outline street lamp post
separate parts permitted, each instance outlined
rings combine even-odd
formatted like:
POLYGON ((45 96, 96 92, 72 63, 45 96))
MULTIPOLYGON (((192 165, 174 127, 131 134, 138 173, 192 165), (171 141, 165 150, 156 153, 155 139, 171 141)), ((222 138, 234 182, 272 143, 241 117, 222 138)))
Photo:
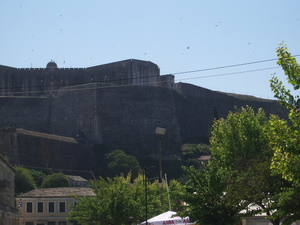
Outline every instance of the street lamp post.
MULTIPOLYGON (((163 177, 162 170, 162 135, 163 137, 166 133, 166 129, 165 128, 157 127, 155 131, 155 134, 159 135, 159 163, 160 177, 163 177)), ((163 192, 161 187, 160 192, 162 193, 160 193, 162 208, 163 206, 163 192)))
MULTIPOLYGON (((149 180, 148 176, 147 176, 150 169, 155 168, 159 169, 158 168, 154 166, 150 166, 152 167, 144 167, 144 169, 142 169, 143 173, 143 182, 145 189, 145 217, 146 225, 148 225, 148 184, 149 180)), ((133 187, 134 183, 134 182, 132 174, 131 175, 130 183, 133 187)), ((162 184, 162 178, 159 173, 159 183, 157 184, 162 184)), ((136 168, 140 168, 141 167, 136 167, 132 169, 132 170, 136 168)))

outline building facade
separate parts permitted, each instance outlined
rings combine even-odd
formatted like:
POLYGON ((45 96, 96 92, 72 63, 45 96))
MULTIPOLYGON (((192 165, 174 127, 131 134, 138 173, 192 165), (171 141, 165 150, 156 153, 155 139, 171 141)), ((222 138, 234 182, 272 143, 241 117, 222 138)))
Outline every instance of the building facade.
POLYGON ((17 225, 18 223, 18 211, 16 208, 14 197, 15 193, 15 171, 14 169, 2 155, 0 155, 0 224, 11 225, 17 225))
POLYGON ((73 194, 79 197, 90 196, 95 196, 95 195, 92 189, 88 187, 63 187, 59 188, 54 188, 36 189, 23 194, 17 196, 16 199, 17 202, 22 202, 22 207, 19 208, 20 216, 19 225, 73 225, 67 220, 68 214, 71 210, 72 205, 75 205, 78 200, 77 200, 71 196, 73 194))

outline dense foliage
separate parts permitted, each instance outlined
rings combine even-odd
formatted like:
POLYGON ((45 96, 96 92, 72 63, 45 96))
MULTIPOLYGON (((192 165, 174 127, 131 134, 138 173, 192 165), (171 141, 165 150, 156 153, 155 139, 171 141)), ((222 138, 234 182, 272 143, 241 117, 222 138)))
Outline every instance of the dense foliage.
MULTIPOLYGON (((288 114, 289 122, 285 121, 275 116, 271 118, 269 135, 270 145, 274 152, 271 168, 274 174, 276 174, 282 177, 286 180, 292 182, 293 186, 288 188, 283 189, 278 197, 277 201, 280 206, 280 210, 274 214, 279 214, 290 215, 284 222, 284 224, 290 224, 290 223, 300 219, 300 206, 299 208, 300 192, 299 186, 300 182, 300 166, 299 162, 300 152, 300 141, 299 137, 300 131, 300 98, 298 94, 293 94, 291 90, 286 88, 280 80, 274 76, 271 80, 271 87, 275 95, 280 101, 283 106, 288 110, 288 114)), ((287 78, 288 83, 292 86, 294 93, 300 89, 300 67, 295 58, 288 51, 287 46, 282 43, 277 50, 278 61, 277 62, 282 68, 287 78)))
POLYGON ((168 210, 169 208, 168 204, 162 207, 161 194, 165 203, 168 203, 168 193, 170 196, 170 201, 171 207, 174 207, 177 202, 176 197, 181 190, 182 192, 182 185, 175 181, 170 181, 169 192, 166 192, 166 184, 163 188, 163 193, 157 184, 157 180, 150 182, 149 178, 145 179, 145 174, 140 174, 134 181, 134 185, 129 185, 131 174, 126 178, 122 176, 104 179, 102 178, 91 183, 91 185, 96 195, 95 197, 86 197, 82 198, 76 197, 79 201, 70 213, 69 220, 84 225, 101 225, 114 224, 119 225, 143 222, 146 218, 146 206, 147 208, 147 217, 150 218, 168 210))
POLYGON ((64 187, 69 187, 71 186, 67 176, 61 173, 55 173, 50 175, 49 175, 45 177, 40 187, 43 188, 47 188, 64 187))
POLYGON ((139 166, 139 163, 137 159, 133 156, 125 154, 125 152, 121 150, 115 150, 113 151, 107 155, 107 158, 106 158, 108 166, 108 172, 110 177, 118 176, 122 174, 128 174, 130 171, 130 169, 135 167, 139 166))
POLYGON ((201 166, 199 161, 198 158, 200 158, 202 156, 211 155, 210 148, 210 146, 205 144, 183 144, 182 149, 182 153, 183 155, 182 160, 182 164, 185 166, 193 166, 196 168, 200 167, 201 166))
MULTIPOLYGON (((271 134, 272 146, 275 152, 273 159, 272 169, 277 173, 282 175, 286 179, 292 181, 296 184, 300 184, 300 166, 299 162, 300 150, 300 141, 299 137, 300 131, 300 99, 299 95, 293 95, 289 89, 286 89, 282 82, 278 80, 278 78, 274 76, 271 80, 271 86, 275 95, 280 101, 282 105, 288 109, 288 116, 291 123, 281 120, 277 117, 272 117, 272 127, 273 129, 271 134)), ((277 51, 278 59, 278 63, 282 68, 287 76, 287 80, 292 86, 295 92, 300 89, 300 67, 294 57, 289 53, 287 48, 285 45, 281 44, 277 51)))
POLYGON ((37 187, 40 187, 43 181, 46 176, 43 172, 36 170, 31 169, 30 172, 30 173, 33 178, 35 182, 37 187))
POLYGON ((181 199, 188 204, 182 207, 184 211, 179 213, 181 216, 189 216, 192 221, 197 220, 199 224, 216 225, 229 225, 236 224, 240 221, 242 216, 239 213, 243 208, 239 201, 233 204, 227 196, 226 189, 226 183, 230 176, 229 177, 228 171, 220 169, 213 164, 208 164, 204 171, 198 170, 193 167, 185 167, 186 172, 188 173, 189 179, 185 186, 186 192, 181 192, 181 199))
POLYGON ((212 160, 205 168, 203 172, 197 171, 191 168, 187 169, 189 180, 186 185, 187 195, 183 197, 189 206, 186 212, 191 218, 198 219, 201 224, 232 224, 246 217, 262 212, 266 213, 273 224, 277 225, 291 215, 281 210, 281 205, 277 204, 278 197, 282 192, 283 189, 289 188, 291 184, 277 175, 272 174, 271 168, 271 160, 273 155, 273 151, 270 147, 270 121, 261 108, 256 113, 252 108, 247 106, 229 113, 227 117, 214 121, 210 142, 212 155, 212 160))
POLYGON ((15 177, 15 193, 18 194, 27 192, 36 188, 36 185, 34 180, 28 169, 21 167, 15 167, 16 174, 15 177))

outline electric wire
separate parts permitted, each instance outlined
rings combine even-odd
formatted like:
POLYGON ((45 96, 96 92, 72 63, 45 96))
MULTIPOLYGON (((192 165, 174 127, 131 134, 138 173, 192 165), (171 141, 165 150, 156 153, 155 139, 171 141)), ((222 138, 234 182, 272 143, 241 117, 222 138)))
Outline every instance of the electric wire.
MULTIPOLYGON (((57 86, 62 88, 60 89, 52 90, 48 90, 44 92, 62 92, 68 89, 69 91, 82 90, 97 89, 121 87, 131 86, 150 85, 162 83, 166 81, 156 81, 154 82, 147 82, 140 84, 133 84, 107 85, 107 83, 103 82, 76 83, 70 84, 65 87, 61 87, 61 84, 51 85, 52 88, 57 86), (71 87, 87 85, 88 84, 96 84, 103 85, 98 87, 74 88, 69 88, 71 87)), ((245 63, 230 65, 203 69, 187 71, 171 73, 161 75, 157 74, 143 77, 143 79, 160 76, 169 75, 177 75, 200 72, 222 69, 237 67, 262 63, 278 60, 277 58, 272 58, 274 59, 269 59, 245 63)), ((239 74, 254 72, 259 71, 272 69, 279 68, 279 66, 273 67, 257 69, 245 71, 236 72, 221 74, 209 75, 205 76, 201 76, 190 78, 176 79, 176 81, 190 80, 197 79, 207 78, 221 76, 225 76, 239 74)), ((9 92, 12 94, 30 94, 39 93, 42 91, 23 91, 19 92, 9 92)), ((127 78, 123 79, 111 80, 108 82, 115 82, 126 81, 132 79, 140 79, 138 78, 127 78)), ((28 89, 35 88, 44 87, 44 85, 38 85, 34 86, 27 86, 28 89)), ((8 87, 1 87, 0 89, 8 89, 8 87)), ((293 57, 298 57, 300 54, 296 54, 298 55, 293 55, 293 57)), ((10 97, 5 95, 0 97, 10 97)), ((13 87, 17 89, 22 87, 13 87)))
MULTIPOLYGON (((194 70, 190 71, 186 71, 174 73, 171 74, 176 75, 190 73, 200 72, 213 70, 229 68, 241 66, 256 64, 261 63, 273 61, 278 60, 278 58, 272 58, 274 59, 270 59, 257 61, 245 63, 231 65, 225 66, 215 67, 204 69, 194 70)), ((296 54, 298 55, 294 55, 291 57, 296 57, 300 56, 300 54, 296 54)))
MULTIPOLYGON (((117 84, 113 85, 105 84, 102 82, 92 82, 88 83, 84 83, 79 85, 75 85, 59 88, 61 89, 52 90, 48 90, 44 92, 53 92, 55 93, 69 91, 89 90, 102 89, 115 88, 133 86, 141 86, 141 84, 134 84, 119 85, 117 84), (93 87, 85 87, 88 85, 93 85, 93 87)), ((175 80, 178 81, 207 78, 220 76, 224 76, 254 72, 273 69, 279 68, 279 66, 275 67, 273 67, 263 68, 251 70, 235 72, 230 73, 218 74, 188 78, 186 78, 175 80)), ((20 92, 9 92, 12 94, 30 94, 39 93, 42 91, 24 91, 20 92)), ((164 83, 166 81, 155 81, 151 82, 148 82, 142 83, 143 86, 150 86, 154 84, 164 83)), ((0 96, 1 97, 19 97, 17 96, 7 96, 3 95, 5 96, 0 96)), ((30 97, 39 97, 37 96, 27 96, 30 97)))

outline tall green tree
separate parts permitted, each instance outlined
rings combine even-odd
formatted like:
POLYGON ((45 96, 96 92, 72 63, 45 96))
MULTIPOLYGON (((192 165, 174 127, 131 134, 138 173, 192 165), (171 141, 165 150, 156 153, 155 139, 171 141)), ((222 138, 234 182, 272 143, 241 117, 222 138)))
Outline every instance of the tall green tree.
MULTIPOLYGON (((274 172, 281 175, 286 179, 292 181, 297 185, 300 184, 300 168, 299 164, 300 150, 300 141, 299 137, 300 131, 300 99, 299 95, 293 95, 290 89, 287 89, 277 77, 273 76, 270 81, 272 90, 276 98, 278 98, 283 106, 287 108, 288 112, 288 116, 290 123, 282 120, 277 117, 272 117, 272 131, 270 139, 275 153, 274 154, 272 168, 274 172)), ((295 58, 288 51, 287 46, 282 43, 277 49, 277 53, 278 59, 277 63, 281 66, 287 78, 288 83, 292 85, 295 92, 300 89, 300 67, 295 58)))
MULTIPOLYGON (((241 206, 244 210, 240 213, 241 208, 236 208, 236 211, 232 210, 230 214, 233 220, 251 215, 255 213, 266 212, 270 221, 275 225, 279 225, 289 214, 282 213, 273 214, 274 210, 279 211, 281 206, 277 204, 278 195, 282 192, 282 189, 290 187, 290 183, 285 181, 282 177, 272 174, 270 167, 273 154, 273 150, 270 146, 270 140, 268 135, 270 122, 264 111, 260 109, 256 112, 248 106, 229 113, 227 117, 214 121, 210 142, 212 154, 212 159, 205 171, 204 175, 196 173, 192 174, 199 179, 198 185, 205 185, 205 190, 211 193, 218 193, 217 198, 220 203, 220 207, 226 212, 226 207, 241 206), (227 179, 216 180, 220 183, 216 187, 208 182, 200 184, 200 180, 207 179, 205 176, 214 178, 220 174, 227 179), (226 194, 221 199, 221 191, 226 194), (255 211, 251 206, 255 206, 255 211), (215 188, 221 188, 216 191, 215 188)), ((207 201, 205 191, 203 195, 199 192, 200 196, 207 201)), ((227 213, 219 214, 224 217, 227 213)), ((222 218, 218 217, 218 221, 222 221, 222 218)), ((197 193, 196 184, 194 193, 197 193)))
MULTIPOLYGON (((283 189, 291 187, 291 183, 285 180, 280 176, 273 174, 270 168, 274 152, 270 142, 274 141, 269 137, 272 132, 271 125, 273 120, 266 117, 265 113, 262 109, 258 109, 257 113, 250 107, 245 107, 234 113, 229 113, 226 119, 220 119, 214 123, 212 134, 211 143, 212 154, 216 164, 220 165, 229 170, 231 170, 233 175, 232 180, 228 185, 228 195, 233 199, 238 199, 242 200, 250 205, 253 204, 259 207, 258 211, 267 213, 267 218, 275 225, 278 225, 292 215, 282 210, 282 205, 277 204, 283 189)), ((270 117, 275 119, 275 116, 270 117)))
MULTIPOLYGON (((300 195, 300 191, 299 187, 300 183, 300 168, 299 164, 300 150, 300 141, 299 137, 300 131, 300 97, 296 94, 292 94, 291 90, 286 88, 283 84, 284 83, 274 76, 270 79, 272 91, 274 92, 275 97, 279 99, 281 104, 288 110, 288 114, 289 122, 285 121, 276 116, 272 116, 271 118, 268 135, 269 135, 270 145, 274 152, 272 160, 271 168, 274 174, 280 175, 282 177, 286 180, 292 182, 293 186, 285 189, 278 196, 277 202, 280 207, 274 214, 278 214, 289 215, 283 223, 284 224, 290 224, 295 221, 300 219, 300 209, 299 205, 300 195)), ((288 83, 291 85, 295 93, 300 89, 300 67, 295 58, 291 54, 286 46, 283 42, 277 49, 277 53, 278 59, 277 64, 281 66, 287 78, 288 83)))
POLYGON ((185 192, 181 192, 181 199, 188 204, 182 206, 184 211, 178 213, 183 216, 189 216, 191 221, 197 220, 199 224, 216 225, 230 225, 238 223, 244 215, 239 212, 245 207, 239 200, 234 205, 227 195, 226 186, 228 179, 230 179, 230 171, 224 170, 212 163, 209 163, 204 170, 198 170, 193 167, 184 167, 188 175, 189 179, 185 185, 185 192))
POLYGON ((139 166, 139 163, 135 156, 127 155, 124 151, 120 150, 114 150, 114 151, 108 154, 107 156, 108 170, 110 177, 119 176, 122 174, 128 174, 132 168, 139 166))
POLYGON ((251 107, 247 106, 237 110, 234 112, 229 112, 228 116, 214 121, 212 133, 210 141, 212 154, 215 160, 225 168, 229 168, 233 170, 240 170, 247 169, 248 164, 253 159, 261 157, 268 152, 267 143, 267 139, 263 131, 263 127, 268 123, 268 119, 262 109, 258 109, 257 114, 251 107))
MULTIPOLYGON (((140 170, 138 176, 134 179, 134 183, 130 184, 131 178, 133 174, 131 172, 127 177, 119 176, 105 179, 101 178, 98 180, 91 183, 91 185, 96 195, 95 197, 89 197, 81 198, 75 197, 80 201, 73 208, 69 215, 69 220, 84 225, 114 225, 136 224, 146 220, 146 213, 148 219, 170 209, 169 208, 167 203, 163 209, 160 194, 160 187, 157 186, 158 180, 153 180, 148 177, 145 178, 145 174, 148 172, 144 170, 140 170)), ((170 199, 171 207, 175 209, 177 202, 177 198, 179 194, 183 189, 182 185, 176 181, 170 181, 169 192, 166 191, 166 184, 162 187, 164 188, 163 197, 165 203, 170 199)))
POLYGON ((18 194, 27 192, 36 188, 36 185, 34 180, 28 169, 21 167, 15 167, 16 174, 15 177, 15 193, 18 194))

